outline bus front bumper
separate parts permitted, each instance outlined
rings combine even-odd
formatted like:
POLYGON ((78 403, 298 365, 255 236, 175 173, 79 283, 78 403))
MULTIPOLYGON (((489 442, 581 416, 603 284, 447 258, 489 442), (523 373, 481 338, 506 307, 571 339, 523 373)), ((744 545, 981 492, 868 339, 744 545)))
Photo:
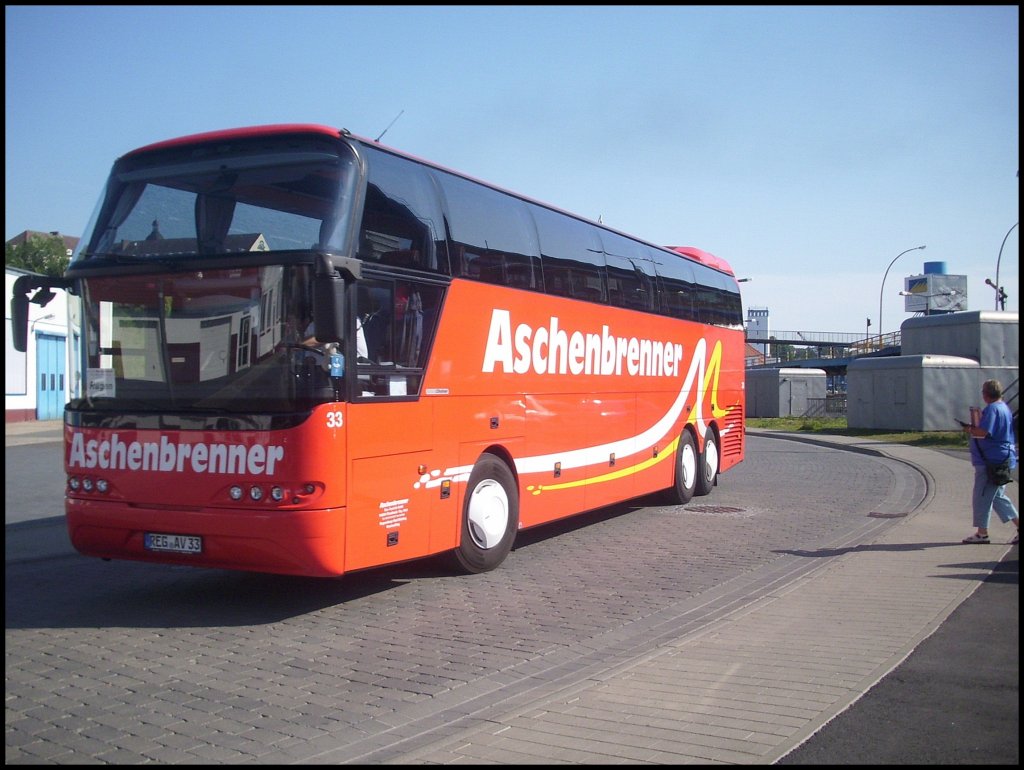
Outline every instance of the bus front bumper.
POLYGON ((123 559, 203 567, 322 577, 338 576, 345 572, 345 508, 259 511, 239 509, 164 508, 66 497, 66 521, 72 545, 82 554, 108 559, 123 559))

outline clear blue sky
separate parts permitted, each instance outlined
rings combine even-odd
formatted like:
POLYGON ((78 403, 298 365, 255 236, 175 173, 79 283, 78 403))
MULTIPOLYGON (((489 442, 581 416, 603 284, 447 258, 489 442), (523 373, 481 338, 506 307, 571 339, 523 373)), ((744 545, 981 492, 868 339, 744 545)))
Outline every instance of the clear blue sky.
POLYGON ((501 6, 123 7, 5 6, 6 238, 31 229, 81 236, 114 158, 143 144, 193 132, 267 123, 316 122, 375 138, 400 114, 383 143, 664 245, 694 245, 729 260, 744 283, 744 306, 769 307, 771 329, 864 332, 868 316, 876 334, 883 274, 902 250, 927 245, 898 259, 884 283, 883 330, 894 331, 909 315, 899 294, 905 276, 923 273, 924 262, 945 262, 947 273, 968 275, 969 310, 993 310, 997 260, 1009 310, 1019 310, 1019 228, 1002 241, 1019 217, 1019 9, 1015 6, 950 7, 515 7, 501 6))

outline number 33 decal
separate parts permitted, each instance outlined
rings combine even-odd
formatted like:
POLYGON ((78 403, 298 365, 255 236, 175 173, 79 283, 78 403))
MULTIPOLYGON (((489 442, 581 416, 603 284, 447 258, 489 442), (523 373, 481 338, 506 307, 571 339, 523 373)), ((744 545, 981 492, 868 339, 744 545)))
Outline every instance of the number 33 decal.
POLYGON ((343 412, 339 411, 331 411, 327 413, 327 428, 343 428, 343 412))

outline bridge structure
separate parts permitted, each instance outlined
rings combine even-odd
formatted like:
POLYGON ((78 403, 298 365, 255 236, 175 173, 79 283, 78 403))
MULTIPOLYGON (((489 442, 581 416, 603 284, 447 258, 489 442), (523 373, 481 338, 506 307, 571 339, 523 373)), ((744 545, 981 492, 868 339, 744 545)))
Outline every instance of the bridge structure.
POLYGON ((829 375, 845 375, 847 365, 853 359, 866 356, 878 357, 900 355, 901 332, 897 331, 882 335, 865 336, 858 333, 807 331, 772 331, 766 332, 752 329, 747 331, 746 342, 751 345, 764 344, 768 345, 779 344, 817 348, 819 355, 814 358, 801 358, 782 361, 776 357, 765 356, 760 364, 748 363, 748 368, 780 366, 824 369, 829 375))
POLYGON ((834 350, 847 348, 865 352, 872 352, 899 344, 900 332, 892 332, 887 334, 866 336, 858 333, 825 332, 815 331, 772 331, 766 332, 752 329, 747 331, 746 340, 749 344, 785 344, 797 346, 826 347, 834 350))

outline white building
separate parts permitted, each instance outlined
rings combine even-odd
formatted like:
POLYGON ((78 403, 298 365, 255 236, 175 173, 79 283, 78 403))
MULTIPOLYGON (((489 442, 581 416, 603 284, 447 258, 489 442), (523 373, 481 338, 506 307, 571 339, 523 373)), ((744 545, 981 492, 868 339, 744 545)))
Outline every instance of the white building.
POLYGON ((43 307, 29 302, 29 320, 26 352, 14 350, 12 331, 11 302, 14 282, 19 276, 32 273, 18 268, 5 267, 5 383, 5 422, 61 419, 68 400, 79 393, 78 354, 80 347, 79 301, 63 290, 55 289, 55 298, 43 307))
MULTIPOLYGON (((748 307, 746 328, 748 337, 763 338, 768 338, 770 322, 768 307, 748 307)), ((771 355, 771 347, 770 343, 755 343, 751 345, 760 352, 762 356, 766 358, 771 355)))

